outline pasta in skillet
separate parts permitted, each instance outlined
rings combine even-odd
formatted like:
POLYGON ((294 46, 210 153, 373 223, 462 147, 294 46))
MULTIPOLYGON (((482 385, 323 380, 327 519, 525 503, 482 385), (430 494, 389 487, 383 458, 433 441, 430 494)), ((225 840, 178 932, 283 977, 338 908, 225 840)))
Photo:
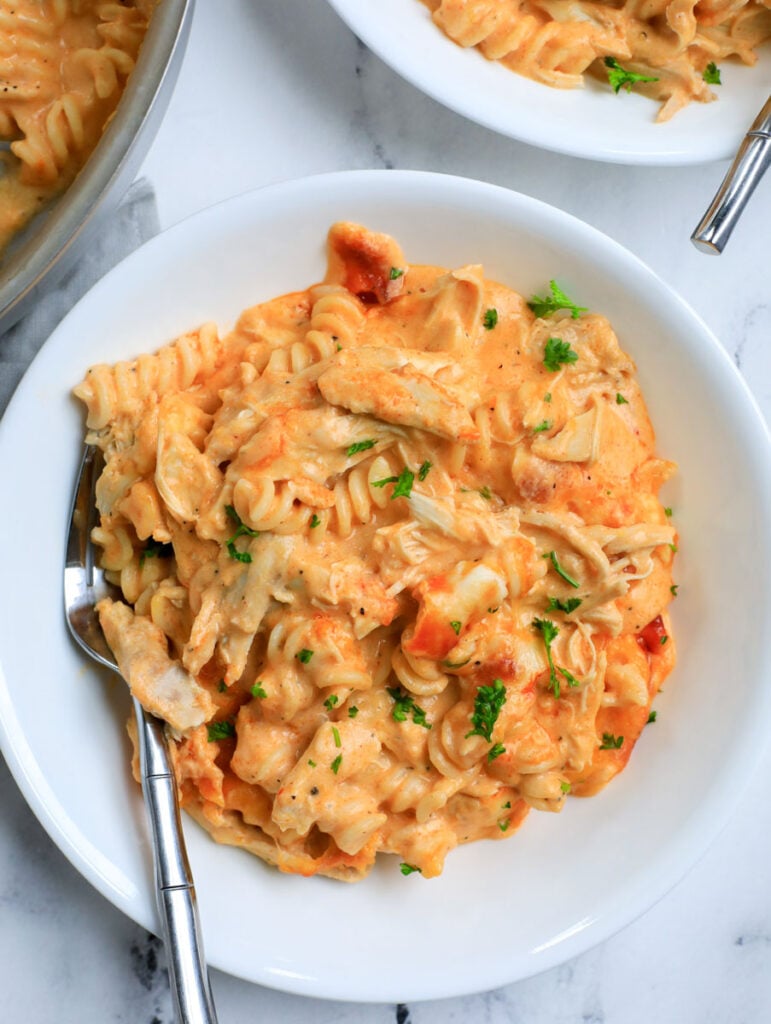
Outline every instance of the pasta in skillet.
POLYGON ((379 851, 398 855, 405 873, 440 874, 446 854, 460 843, 511 836, 532 808, 559 812, 569 794, 594 795, 624 766, 676 656, 666 609, 674 591, 671 570, 676 535, 656 494, 675 467, 655 456, 653 431, 629 360, 604 317, 579 309, 552 282, 550 295, 530 301, 483 276, 482 267, 408 266, 394 239, 342 222, 330 229, 325 283, 254 306, 223 336, 210 324, 134 361, 92 367, 74 392, 87 406, 88 440, 103 449, 107 461, 96 490, 101 521, 94 533, 104 565, 123 596, 99 605, 102 627, 135 696, 169 725, 183 806, 219 841, 245 848, 287 872, 357 880, 370 872, 379 851))
POLYGON ((0 138, 10 143, 10 151, 2 154, 4 172, 0 180, 0 250, 52 196, 67 188, 99 140, 106 121, 111 117, 134 65, 156 0, 2 0, 0 7, 0 138))
POLYGON ((463 47, 476 47, 489 59, 498 61, 519 73, 553 87, 568 88, 581 87, 586 72, 609 82, 615 91, 634 88, 661 102, 658 121, 666 121, 690 101, 709 102, 717 97, 709 86, 721 84, 720 63, 733 58, 749 66, 757 62, 757 48, 771 38, 771 0, 562 0, 423 0, 432 12, 433 21, 454 41, 463 47))

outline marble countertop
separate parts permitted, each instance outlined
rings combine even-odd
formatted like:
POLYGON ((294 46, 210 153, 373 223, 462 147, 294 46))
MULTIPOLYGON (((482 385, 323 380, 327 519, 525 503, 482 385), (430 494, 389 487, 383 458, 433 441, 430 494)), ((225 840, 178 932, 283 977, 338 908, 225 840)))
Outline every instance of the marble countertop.
MULTIPOLYGON (((406 84, 369 52, 321 0, 198 0, 187 57, 169 111, 140 173, 155 187, 162 228, 216 201, 264 184, 332 170, 355 168, 431 169, 490 181, 531 195, 573 213, 627 246, 675 288, 717 334, 746 378, 767 418, 771 412, 771 288, 769 281, 768 228, 771 223, 771 177, 763 183, 723 257, 707 258, 693 250, 688 236, 727 168, 722 164, 670 169, 621 167, 560 157, 512 142, 464 120, 406 84)), ((771 843, 771 806, 764 783, 771 770, 771 751, 737 802, 726 828, 684 880, 641 919, 595 949, 541 975, 486 994, 406 1006, 329 1003, 265 990, 215 971, 212 982, 221 1024, 282 1020, 300 1024, 436 1024, 454 1022, 553 1024, 647 1024, 651 1022, 754 1024, 771 1020, 771 875, 764 866, 771 843)), ((78 875, 44 833, 0 761, 0 1019, 33 1024, 93 1021, 173 1024, 163 952, 158 941, 113 908, 78 875)))

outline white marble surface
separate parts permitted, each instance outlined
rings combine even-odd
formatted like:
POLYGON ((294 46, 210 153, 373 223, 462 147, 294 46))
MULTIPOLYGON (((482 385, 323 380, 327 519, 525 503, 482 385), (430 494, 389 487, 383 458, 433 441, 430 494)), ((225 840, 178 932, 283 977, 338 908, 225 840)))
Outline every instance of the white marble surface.
MULTIPOLYGON (((767 418, 771 410, 771 290, 768 249, 771 220, 771 177, 760 189, 726 253, 718 259, 696 254, 687 236, 726 169, 723 165, 657 170, 610 166, 554 156, 501 138, 466 121, 416 92, 365 49, 321 0, 199 0, 187 57, 169 112, 141 172, 154 184, 164 228, 216 201, 263 184, 331 170, 372 167, 432 169, 487 180, 533 195, 581 217, 626 245, 680 292, 718 335, 746 377, 767 418)), ((222 1024, 280 1020, 297 1024, 439 1024, 445 1022, 556 1024, 645 1024, 649 1022, 757 1024, 771 1020, 771 875, 767 869, 771 837, 771 803, 766 792, 771 756, 767 753, 732 813, 728 826, 690 874, 647 915, 601 946, 545 974, 490 993, 406 1007, 328 1003, 267 991, 215 971, 212 982, 222 1024)), ((168 1024, 173 1020, 162 952, 157 941, 112 908, 70 867, 29 812, 4 766, 0 765, 0 1020, 34 1024, 99 1021, 168 1024)))

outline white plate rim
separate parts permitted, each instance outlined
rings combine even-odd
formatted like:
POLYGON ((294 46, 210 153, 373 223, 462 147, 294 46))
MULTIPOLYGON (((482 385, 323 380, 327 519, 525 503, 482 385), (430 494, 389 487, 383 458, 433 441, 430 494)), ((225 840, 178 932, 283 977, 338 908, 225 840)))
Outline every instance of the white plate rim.
POLYGON ((483 57, 477 50, 458 47, 430 23, 430 11, 418 0, 393 0, 386 6, 375 0, 327 0, 337 13, 361 41, 404 79, 441 104, 472 121, 512 139, 556 153, 597 161, 646 166, 673 166, 713 162, 731 157, 771 91, 771 43, 766 43, 755 68, 731 64, 723 67, 724 86, 715 88, 718 100, 709 104, 691 103, 664 126, 654 124, 657 103, 637 94, 613 94, 588 78, 583 90, 554 89, 521 76, 483 57))

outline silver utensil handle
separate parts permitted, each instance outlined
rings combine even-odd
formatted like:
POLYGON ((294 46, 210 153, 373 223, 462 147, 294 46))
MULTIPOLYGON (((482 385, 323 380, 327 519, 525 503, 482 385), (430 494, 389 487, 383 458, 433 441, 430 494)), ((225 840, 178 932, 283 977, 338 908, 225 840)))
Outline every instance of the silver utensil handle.
POLYGON ((771 162, 771 97, 742 142, 736 157, 710 206, 690 239, 699 250, 710 254, 721 254, 747 203, 771 162))
POLYGON ((195 891, 182 833, 175 781, 171 770, 163 724, 144 710, 134 698, 139 740, 139 756, 144 797, 152 832, 157 903, 162 926, 164 943, 167 953, 171 989, 177 1024, 217 1024, 204 954, 195 891))

